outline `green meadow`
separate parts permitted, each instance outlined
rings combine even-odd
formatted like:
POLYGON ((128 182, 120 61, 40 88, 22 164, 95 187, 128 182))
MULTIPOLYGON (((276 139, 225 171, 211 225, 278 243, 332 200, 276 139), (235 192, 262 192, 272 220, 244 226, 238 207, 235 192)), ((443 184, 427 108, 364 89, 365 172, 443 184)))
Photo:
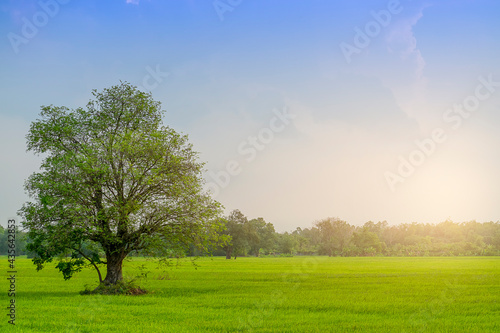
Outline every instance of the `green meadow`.
MULTIPOLYGON (((500 257, 321 257, 295 257, 262 258, 246 257, 230 260, 219 257, 196 259, 196 268, 189 259, 182 259, 173 267, 157 269, 155 262, 138 257, 124 262, 124 275, 130 278, 142 275, 139 285, 149 291, 147 295, 125 296, 79 295, 86 285, 97 286, 97 275, 90 267, 64 282, 61 274, 51 264, 38 273, 29 259, 17 258, 16 263, 16 326, 8 325, 7 307, 9 303, 7 282, 4 278, 2 304, 3 312, 0 332, 15 332, 500 332, 500 257)), ((8 269, 7 257, 2 257, 6 273, 8 269)))

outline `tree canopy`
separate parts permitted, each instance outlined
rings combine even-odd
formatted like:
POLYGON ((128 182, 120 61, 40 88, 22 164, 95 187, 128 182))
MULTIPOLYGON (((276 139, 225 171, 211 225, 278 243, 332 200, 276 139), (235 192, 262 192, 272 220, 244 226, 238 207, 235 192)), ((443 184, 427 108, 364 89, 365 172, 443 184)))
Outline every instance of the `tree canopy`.
POLYGON ((221 227, 219 216, 221 208, 203 189, 202 164, 187 137, 162 124, 163 111, 159 102, 155 101, 150 93, 145 93, 128 83, 121 83, 101 91, 93 90, 93 98, 85 108, 70 109, 51 105, 42 107, 40 117, 32 123, 27 138, 28 150, 44 156, 39 172, 35 172, 27 179, 25 187, 32 200, 23 205, 20 212, 24 219, 23 225, 28 231, 28 249, 36 254, 34 261, 38 269, 60 254, 71 253, 71 259, 62 258, 58 266, 66 279, 88 262, 96 267, 101 283, 114 284, 122 279, 122 261, 132 251, 158 251, 195 244, 204 249, 218 241, 221 227), (102 280, 98 264, 106 264, 106 278, 102 280), (105 260, 100 259, 99 252, 104 254, 105 260))

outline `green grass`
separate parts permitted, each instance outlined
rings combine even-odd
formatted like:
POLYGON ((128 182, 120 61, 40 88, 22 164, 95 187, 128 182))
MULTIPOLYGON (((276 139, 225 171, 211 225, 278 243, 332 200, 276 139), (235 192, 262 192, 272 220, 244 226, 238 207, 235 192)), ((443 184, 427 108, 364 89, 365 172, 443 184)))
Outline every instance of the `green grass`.
MULTIPOLYGON (((149 261, 137 258, 124 264, 124 275, 134 276, 140 273, 139 266, 145 264, 150 272, 140 285, 150 291, 146 296, 123 296, 79 295, 88 283, 96 286, 97 276, 91 269, 85 270, 66 282, 52 264, 38 273, 29 259, 17 259, 16 327, 7 324, 8 286, 4 278, 2 295, 3 309, 0 331, 5 332, 269 332, 500 332, 500 257, 381 258, 295 257, 290 258, 239 258, 235 260, 202 258, 198 260, 199 269, 194 269, 189 260, 184 260, 178 268, 168 269, 168 279, 158 279, 162 273, 149 261)), ((2 257, 5 268, 7 272, 7 259, 2 257)))

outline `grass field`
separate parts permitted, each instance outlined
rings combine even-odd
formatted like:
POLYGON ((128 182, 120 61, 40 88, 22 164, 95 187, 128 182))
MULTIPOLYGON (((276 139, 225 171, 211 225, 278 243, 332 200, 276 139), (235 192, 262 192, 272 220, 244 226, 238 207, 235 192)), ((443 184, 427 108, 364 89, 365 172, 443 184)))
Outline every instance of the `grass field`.
MULTIPOLYGON (((131 277, 140 274, 140 266, 145 264, 149 276, 139 284, 151 292, 141 296, 83 296, 78 293, 88 284, 96 285, 96 273, 89 268, 66 282, 52 264, 38 273, 29 259, 16 259, 16 327, 7 324, 8 281, 4 279, 2 296, 4 313, 0 328, 2 332, 254 332, 500 332, 500 257, 381 258, 301 257, 283 258, 241 258, 230 260, 218 258, 198 258, 196 270, 187 258, 176 268, 168 268, 167 274, 155 269, 155 263, 141 259, 134 259, 124 264, 124 274, 131 277)), ((7 259, 2 257, 7 272, 7 259)))

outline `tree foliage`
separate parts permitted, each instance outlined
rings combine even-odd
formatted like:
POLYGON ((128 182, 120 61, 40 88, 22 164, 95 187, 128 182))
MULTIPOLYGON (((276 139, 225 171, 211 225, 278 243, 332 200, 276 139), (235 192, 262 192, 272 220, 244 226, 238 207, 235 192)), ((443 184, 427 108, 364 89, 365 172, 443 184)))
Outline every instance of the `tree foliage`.
POLYGON ((216 240, 217 232, 221 226, 219 221, 220 205, 202 190, 202 172, 203 164, 197 161, 198 156, 185 136, 162 124, 163 111, 159 102, 130 84, 124 82, 100 92, 93 90, 93 98, 85 108, 70 109, 51 105, 42 107, 40 118, 32 123, 27 138, 28 150, 44 156, 40 171, 32 174, 26 182, 26 189, 33 201, 26 203, 20 211, 30 239, 28 249, 36 253, 35 263, 40 270, 46 262, 61 254, 71 252, 71 258, 65 258, 58 266, 63 273, 68 278, 82 266, 84 258, 99 271, 98 264, 106 264, 107 273, 104 282, 113 284, 122 279, 122 261, 132 251, 184 247, 192 243, 204 248, 216 240), (85 253, 84 244, 90 245, 95 250, 85 253), (99 251, 105 254, 105 260, 100 260, 99 251))
POLYGON ((343 248, 348 245, 351 237, 354 230, 354 227, 350 225, 345 221, 341 220, 337 218, 327 218, 314 223, 319 230, 321 237, 320 250, 323 254, 327 254, 330 256, 342 252, 343 248))
POLYGON ((225 221, 226 229, 224 232, 225 235, 229 236, 229 241, 224 247, 226 254, 226 259, 231 259, 232 255, 236 259, 237 256, 246 255, 249 244, 255 236, 250 229, 248 223, 248 219, 238 210, 233 210, 230 214, 225 221))

